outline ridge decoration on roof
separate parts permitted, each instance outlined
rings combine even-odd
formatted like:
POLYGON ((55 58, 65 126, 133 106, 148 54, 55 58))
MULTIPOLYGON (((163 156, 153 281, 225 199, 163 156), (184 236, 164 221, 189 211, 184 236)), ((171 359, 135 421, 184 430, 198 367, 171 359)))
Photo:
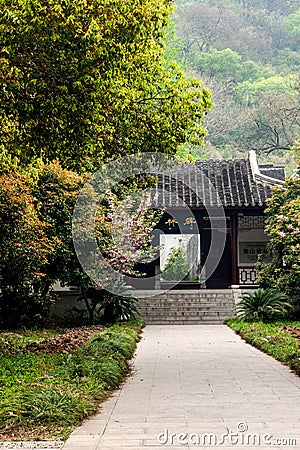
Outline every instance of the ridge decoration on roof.
POLYGON ((232 160, 219 160, 197 161, 193 164, 182 164, 174 165, 163 173, 158 174, 156 207, 179 207, 185 204, 190 207, 212 207, 216 206, 233 207, 253 207, 266 205, 267 200, 272 196, 272 188, 282 184, 285 179, 284 167, 270 165, 258 166, 255 151, 250 151, 248 159, 244 158, 232 160))

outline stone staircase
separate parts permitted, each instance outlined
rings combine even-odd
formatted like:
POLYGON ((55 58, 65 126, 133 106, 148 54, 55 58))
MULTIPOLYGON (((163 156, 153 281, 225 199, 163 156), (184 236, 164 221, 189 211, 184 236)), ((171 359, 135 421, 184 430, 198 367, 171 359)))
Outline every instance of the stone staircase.
POLYGON ((234 289, 218 290, 198 289, 200 290, 171 290, 160 293, 156 291, 139 291, 139 299, 141 306, 141 316, 147 324, 222 324, 226 318, 232 317, 234 314, 233 310, 235 303, 236 293, 234 289))

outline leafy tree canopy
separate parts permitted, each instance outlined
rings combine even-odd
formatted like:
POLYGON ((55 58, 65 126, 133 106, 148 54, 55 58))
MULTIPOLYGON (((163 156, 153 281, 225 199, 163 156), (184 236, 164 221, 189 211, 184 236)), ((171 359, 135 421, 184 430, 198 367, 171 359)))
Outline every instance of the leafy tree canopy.
POLYGON ((288 16, 285 20, 284 24, 287 31, 290 36, 291 36, 292 40, 292 46, 294 47, 295 51, 299 45, 300 41, 300 36, 299 32, 300 26, 300 8, 288 16))
POLYGON ((221 82, 230 81, 237 83, 247 80, 250 82, 258 80, 262 78, 268 78, 276 75, 276 72, 270 68, 265 67, 252 61, 243 61, 242 57, 239 53, 235 52, 229 48, 222 50, 213 50, 209 53, 203 52, 198 53, 195 63, 195 67, 199 72, 207 77, 214 78, 221 82))
POLYGON ((243 104, 248 103, 253 105, 259 102, 263 94, 270 93, 274 93, 278 95, 284 96, 290 94, 292 90, 291 86, 293 83, 293 78, 289 76, 284 77, 280 76, 274 76, 267 78, 261 78, 253 82, 245 81, 239 84, 236 89, 236 94, 237 96, 243 104))
POLYGON ((164 57, 164 39, 172 2, 168 0, 148 0, 140 2, 117 0, 19 0, 0 0, 2 15, 0 26, 1 51, 0 88, 0 137, 4 147, 12 157, 17 156, 22 164, 28 164, 40 156, 49 161, 59 157, 65 167, 81 171, 95 168, 104 160, 138 151, 159 151, 175 153, 178 145, 187 142, 201 144, 205 133, 202 124, 202 117, 211 105, 209 90, 202 89, 200 81, 187 81, 184 74, 175 63, 168 63, 164 57))

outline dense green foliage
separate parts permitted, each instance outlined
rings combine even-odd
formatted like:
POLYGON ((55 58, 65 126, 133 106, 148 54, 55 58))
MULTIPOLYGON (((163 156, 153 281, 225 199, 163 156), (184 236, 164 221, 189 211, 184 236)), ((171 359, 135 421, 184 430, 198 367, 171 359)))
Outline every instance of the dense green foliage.
POLYGON ((207 118, 207 126, 209 133, 206 149, 200 150, 201 154, 208 152, 227 157, 240 152, 244 153, 250 149, 261 151, 272 152, 279 156, 292 147, 299 134, 300 122, 299 82, 300 64, 299 50, 300 46, 300 10, 298 1, 279 0, 275 1, 237 0, 176 0, 177 9, 172 19, 176 25, 176 40, 170 40, 170 46, 177 46, 177 57, 181 62, 187 73, 192 73, 201 78, 212 91, 216 107, 207 118))
POLYGON ((47 165, 42 164, 36 169, 32 188, 34 196, 36 200, 36 207, 39 218, 47 223, 47 236, 54 244, 54 249, 48 257, 44 271, 46 275, 40 284, 36 287, 42 295, 48 291, 52 284, 59 279, 66 283, 71 282, 70 273, 77 269, 78 271, 78 262, 74 251, 72 239, 72 217, 74 206, 83 183, 84 179, 80 176, 73 172, 62 168, 60 164, 56 161, 47 165))
MULTIPOLYGON (((98 403, 106 397, 110 391, 118 386, 128 372, 128 366, 127 362, 132 356, 139 337, 141 326, 140 321, 123 324, 119 324, 93 336, 89 343, 70 354, 55 353, 51 354, 39 354, 24 352, 19 345, 19 338, 15 339, 15 333, 1 333, 5 337, 6 347, 10 351, 0 351, 0 388, 1 396, 0 419, 0 433, 12 433, 20 427, 31 433, 37 438, 58 436, 66 438, 72 430, 85 418, 90 414, 96 411, 98 403)), ((27 331, 21 330, 16 335, 27 336, 27 331)), ((41 332, 36 331, 36 340, 40 340, 41 332)), ((34 339, 34 332, 30 332, 32 343, 34 339)))
POLYGON ((187 81, 183 72, 175 63, 166 60, 164 54, 164 39, 172 4, 169 0, 147 0, 143 2, 130 2, 106 0, 51 0, 47 2, 40 0, 1 0, 0 37, 1 41, 0 126, 1 147, 11 155, 18 157, 22 164, 27 164, 40 157, 50 161, 58 158, 64 167, 82 171, 89 170, 114 157, 141 151, 156 151, 175 153, 178 145, 187 142, 202 143, 205 132, 202 126, 202 118, 210 105, 210 93, 196 80, 187 81))
POLYGON ((21 323, 32 323, 40 321, 46 314, 53 299, 50 289, 53 283, 59 280, 67 282, 71 279, 69 274, 80 270, 73 246, 71 229, 73 208, 83 179, 72 172, 61 168, 57 162, 48 165, 40 164, 36 167, 29 170, 27 175, 20 171, 14 170, 3 174, 0 178, 0 220, 2 233, 0 239, 0 322, 7 326, 16 327, 21 323))
MULTIPOLYGON (((49 308, 56 297, 52 290, 53 283, 60 281, 64 285, 79 287, 87 309, 89 321, 93 323, 96 316, 101 314, 103 320, 108 322, 135 317, 138 312, 138 302, 133 297, 124 282, 116 280, 115 292, 119 295, 109 294, 101 283, 101 279, 96 286, 84 272, 76 255, 72 238, 72 216, 75 203, 84 180, 82 176, 63 168, 56 162, 45 165, 40 162, 38 166, 30 169, 27 176, 15 169, 2 175, 0 179, 0 222, 2 230, 0 241, 0 325, 15 328, 22 324, 33 325, 47 319, 49 308)), ((114 215, 114 210, 103 206, 98 209, 97 224, 95 231, 101 245, 105 247, 102 252, 120 273, 127 273, 134 265, 134 257, 141 246, 145 251, 152 243, 148 239, 149 230, 153 229, 152 222, 156 212, 148 213, 146 205, 134 214, 122 214, 124 209, 116 204, 114 207, 122 216, 114 215), (129 237, 133 250, 127 254, 121 241, 114 242, 111 235, 118 224, 118 238, 129 237), (127 217, 134 226, 131 233, 128 226, 123 230, 127 217), (114 216, 114 221, 107 218, 114 216), (144 213, 147 217, 144 221, 144 213)), ((110 275, 110 285, 114 281, 110 275)))
POLYGON ((88 315, 88 319, 90 324, 94 323, 96 319, 106 323, 114 323, 118 320, 130 320, 134 319, 139 315, 140 307, 138 300, 132 295, 132 288, 126 285, 123 280, 117 280, 113 283, 114 293, 108 292, 104 289, 92 285, 89 279, 88 282, 87 287, 81 283, 81 289, 82 297, 78 298, 84 301, 88 315))
POLYGON ((269 287, 275 287, 291 296, 299 306, 300 292, 300 176, 293 179, 288 179, 283 186, 274 190, 273 196, 269 203, 267 211, 268 220, 267 218, 266 232, 270 236, 269 251, 271 258, 270 262, 266 263, 261 262, 258 266, 259 281, 262 286, 269 287))
POLYGON ((264 289, 260 288, 253 292, 247 292, 243 294, 239 302, 236 306, 236 312, 239 318, 240 319, 248 321, 259 321, 266 322, 285 317, 292 306, 288 302, 288 296, 273 289, 264 289))
POLYGON ((162 275, 163 279, 167 281, 181 281, 185 279, 188 275, 191 269, 188 264, 188 259, 187 252, 181 247, 173 247, 170 252, 168 259, 163 270, 162 275))
MULTIPOLYGON (((42 316, 42 310, 50 305, 49 289, 57 279, 64 284, 80 286, 85 293, 91 283, 78 264, 72 241, 72 213, 77 196, 85 179, 79 174, 88 173, 121 156, 149 151, 175 154, 183 144, 202 146, 206 132, 203 126, 203 118, 211 106, 211 94, 198 79, 187 79, 184 72, 166 51, 165 41, 170 14, 173 8, 171 0, 148 0, 141 2, 125 2, 121 0, 19 0, 0 0, 1 15, 0 26, 0 167, 1 183, 0 220, 4 231, 0 239, 0 309, 2 321, 10 320, 10 326, 42 316)), ((97 223, 97 237, 113 267, 128 274, 135 262, 126 255, 127 267, 121 261, 121 249, 111 243, 109 233, 112 228, 108 208, 104 208, 97 223)), ((136 228, 132 233, 135 251, 147 246, 145 216, 150 221, 150 214, 141 212, 136 228)), ((120 205, 120 201, 136 187, 136 180, 128 180, 116 189, 116 210, 120 205)), ((114 300, 114 318, 117 308, 122 316, 131 309, 125 299, 122 305, 114 300)), ((131 310, 136 309, 133 300, 131 310)))
MULTIPOLYGON (((300 376, 300 352, 298 342, 294 337, 287 333, 279 330, 276 324, 265 324, 261 322, 249 323, 240 321, 236 319, 228 319, 225 323, 229 326, 247 342, 283 363, 289 366, 296 373, 300 376)), ((280 322, 280 325, 290 325, 293 327, 299 327, 300 326, 299 322, 286 322, 280 322)))

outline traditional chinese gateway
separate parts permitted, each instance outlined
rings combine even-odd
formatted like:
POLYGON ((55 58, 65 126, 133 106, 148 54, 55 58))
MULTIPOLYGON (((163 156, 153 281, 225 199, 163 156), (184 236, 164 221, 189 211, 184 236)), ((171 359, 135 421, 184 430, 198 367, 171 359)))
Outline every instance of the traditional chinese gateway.
MULTIPOLYGON (((193 165, 173 165, 170 170, 162 170, 157 174, 156 207, 165 209, 156 231, 156 240, 159 250, 157 259, 150 264, 139 268, 147 275, 143 278, 129 279, 128 283, 135 287, 135 296, 139 297, 141 306, 141 315, 147 324, 221 324, 227 318, 234 314, 234 306, 243 291, 257 287, 256 262, 259 256, 265 253, 268 237, 264 234, 265 211, 274 186, 281 185, 285 179, 284 168, 271 165, 258 165, 255 152, 250 152, 248 158, 225 161, 214 160, 197 162, 193 165), (186 276, 181 276, 180 270, 190 262, 186 276), (173 269, 166 270, 173 257, 173 269)), ((56 314, 61 315, 74 306, 79 307, 78 302, 79 292, 71 291, 62 293, 60 300, 56 305, 56 314)))
POLYGON ((193 169, 186 170, 186 165, 177 165, 170 173, 166 171, 158 176, 157 190, 158 194, 157 206, 164 208, 165 212, 157 228, 162 232, 156 239, 161 248, 159 258, 147 269, 148 275, 156 275, 149 284, 145 283, 144 288, 151 289, 167 288, 172 280, 172 274, 167 275, 166 267, 170 264, 170 257, 178 258, 178 266, 191 258, 194 262, 188 276, 182 281, 174 285, 172 289, 223 289, 243 287, 254 287, 257 283, 256 263, 259 255, 266 253, 266 246, 268 239, 264 232, 265 210, 273 188, 283 183, 285 179, 284 166, 258 165, 255 151, 250 151, 248 159, 196 161, 193 169), (212 236, 223 248, 212 248, 212 236), (203 270, 206 266, 213 267, 212 273, 208 274, 203 270))

